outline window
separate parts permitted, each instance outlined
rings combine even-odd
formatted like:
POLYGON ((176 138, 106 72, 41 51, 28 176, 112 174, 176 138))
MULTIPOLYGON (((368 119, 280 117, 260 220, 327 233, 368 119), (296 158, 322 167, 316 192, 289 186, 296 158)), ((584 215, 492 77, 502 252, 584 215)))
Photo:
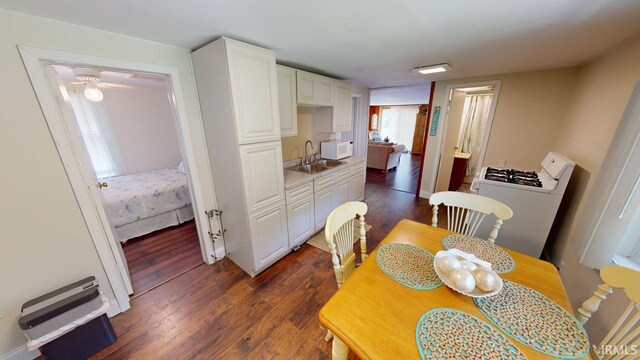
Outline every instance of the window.
POLYGON ((85 98, 81 91, 73 90, 69 90, 69 100, 73 110, 77 123, 79 132, 80 132, 93 168, 98 178, 105 178, 120 175, 124 172, 121 160, 116 162, 118 152, 114 142, 109 124, 105 121, 99 104, 90 102, 85 98))

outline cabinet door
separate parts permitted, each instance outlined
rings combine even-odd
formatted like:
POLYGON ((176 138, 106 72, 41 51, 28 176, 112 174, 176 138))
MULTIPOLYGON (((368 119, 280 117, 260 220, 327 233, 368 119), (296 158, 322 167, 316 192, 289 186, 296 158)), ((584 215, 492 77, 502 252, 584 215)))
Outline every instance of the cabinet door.
POLYGON ((316 83, 316 75, 302 71, 298 70, 296 71, 297 85, 297 103, 304 105, 317 105, 317 95, 315 81, 316 83))
POLYGON ((262 270, 289 252, 289 245, 286 218, 286 209, 283 201, 281 204, 273 208, 258 212, 250 217, 251 239, 252 239, 255 268, 256 273, 262 270))
POLYGON ((331 187, 321 191, 316 192, 314 196, 315 205, 315 232, 320 230, 324 227, 327 218, 333 209, 333 188, 331 187))
POLYGON ((280 121, 280 125, 281 137, 296 136, 297 134, 297 114, 296 91, 296 73, 294 69, 278 65, 277 66, 277 76, 278 94, 280 121))
POLYGON ((334 186, 333 197, 333 207, 334 209, 339 206, 349 201, 350 199, 350 179, 347 179, 338 183, 334 186))
POLYGON ((353 201, 360 201, 364 200, 365 177, 364 173, 360 173, 351 177, 350 184, 350 199, 353 201))
POLYGON ((273 51, 268 50, 231 40, 226 40, 227 57, 237 138, 239 144, 246 144, 280 139, 280 125, 277 92, 277 81, 275 55, 273 51))
POLYGON ((316 76, 315 86, 317 94, 317 105, 322 106, 333 106, 333 86, 334 88, 333 80, 324 77, 316 76))
POLYGON ((245 145, 239 146, 243 182, 246 198, 247 211, 251 212, 261 207, 284 201, 284 180, 281 145, 280 141, 273 142, 245 145))
POLYGON ((352 130, 352 99, 351 86, 341 82, 336 82, 335 86, 333 115, 332 130, 335 132, 347 132, 352 130))
POLYGON ((289 235, 289 246, 292 248, 301 244, 312 236, 315 232, 315 219, 314 198, 313 195, 294 205, 287 205, 287 220, 289 235))

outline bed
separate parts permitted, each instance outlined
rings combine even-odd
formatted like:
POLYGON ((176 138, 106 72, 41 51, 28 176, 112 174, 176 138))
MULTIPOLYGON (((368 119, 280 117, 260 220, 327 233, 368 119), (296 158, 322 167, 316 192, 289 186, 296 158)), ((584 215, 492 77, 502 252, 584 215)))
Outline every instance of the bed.
POLYGON ((180 167, 155 171, 100 179, 108 183, 108 187, 102 189, 105 211, 110 223, 115 229, 115 235, 118 240, 123 243, 130 239, 190 220, 194 217, 186 176, 180 167))

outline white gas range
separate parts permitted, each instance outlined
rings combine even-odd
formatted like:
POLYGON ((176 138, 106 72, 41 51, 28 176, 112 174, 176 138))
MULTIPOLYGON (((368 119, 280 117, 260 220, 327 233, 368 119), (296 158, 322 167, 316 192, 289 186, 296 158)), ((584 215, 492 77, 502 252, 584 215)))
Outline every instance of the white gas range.
MULTIPOLYGON (((514 213, 513 217, 505 222, 500 230, 496 243, 507 248, 538 258, 541 256, 547 238, 554 221, 560 204, 575 165, 575 163, 562 155, 551 151, 541 163, 542 167, 541 172, 528 172, 511 169, 504 169, 482 168, 473 181, 471 190, 480 195, 492 198, 502 202, 510 207, 514 213)), ((488 236, 494 223, 494 221, 484 221, 478 230, 478 236, 488 236)))

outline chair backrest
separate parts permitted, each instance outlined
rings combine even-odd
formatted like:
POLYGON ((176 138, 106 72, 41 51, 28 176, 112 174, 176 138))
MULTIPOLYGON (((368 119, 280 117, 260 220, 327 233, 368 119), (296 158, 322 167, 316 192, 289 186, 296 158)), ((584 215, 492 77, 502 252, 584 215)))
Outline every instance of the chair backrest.
POLYGON ((460 192, 446 191, 444 192, 438 192, 431 195, 429 202, 433 207, 432 226, 436 227, 438 220, 438 205, 443 204, 447 207, 447 226, 448 230, 467 235, 475 236, 476 231, 484 219, 487 214, 494 214, 497 218, 495 225, 489 235, 488 240, 494 243, 500 228, 504 221, 510 219, 513 214, 513 210, 506 205, 496 200, 482 196, 460 192))
POLYGON ((362 261, 366 260, 366 233, 364 216, 367 212, 368 208, 365 203, 353 201, 339 206, 331 212, 326 222, 325 229, 325 237, 331 251, 333 265, 336 276, 338 287, 341 287, 345 280, 352 274, 355 269, 355 255, 353 249, 356 229, 358 230, 361 252, 362 261), (356 217, 360 217, 357 225, 356 223, 356 217))
POLYGON ((610 265, 602 268, 600 272, 600 276, 604 283, 599 285, 593 296, 585 301, 577 311, 576 318, 584 325, 598 309, 602 301, 613 292, 613 288, 623 289, 631 302, 599 345, 595 347, 595 355, 601 359, 637 359, 640 355, 640 272, 620 266, 610 265))

